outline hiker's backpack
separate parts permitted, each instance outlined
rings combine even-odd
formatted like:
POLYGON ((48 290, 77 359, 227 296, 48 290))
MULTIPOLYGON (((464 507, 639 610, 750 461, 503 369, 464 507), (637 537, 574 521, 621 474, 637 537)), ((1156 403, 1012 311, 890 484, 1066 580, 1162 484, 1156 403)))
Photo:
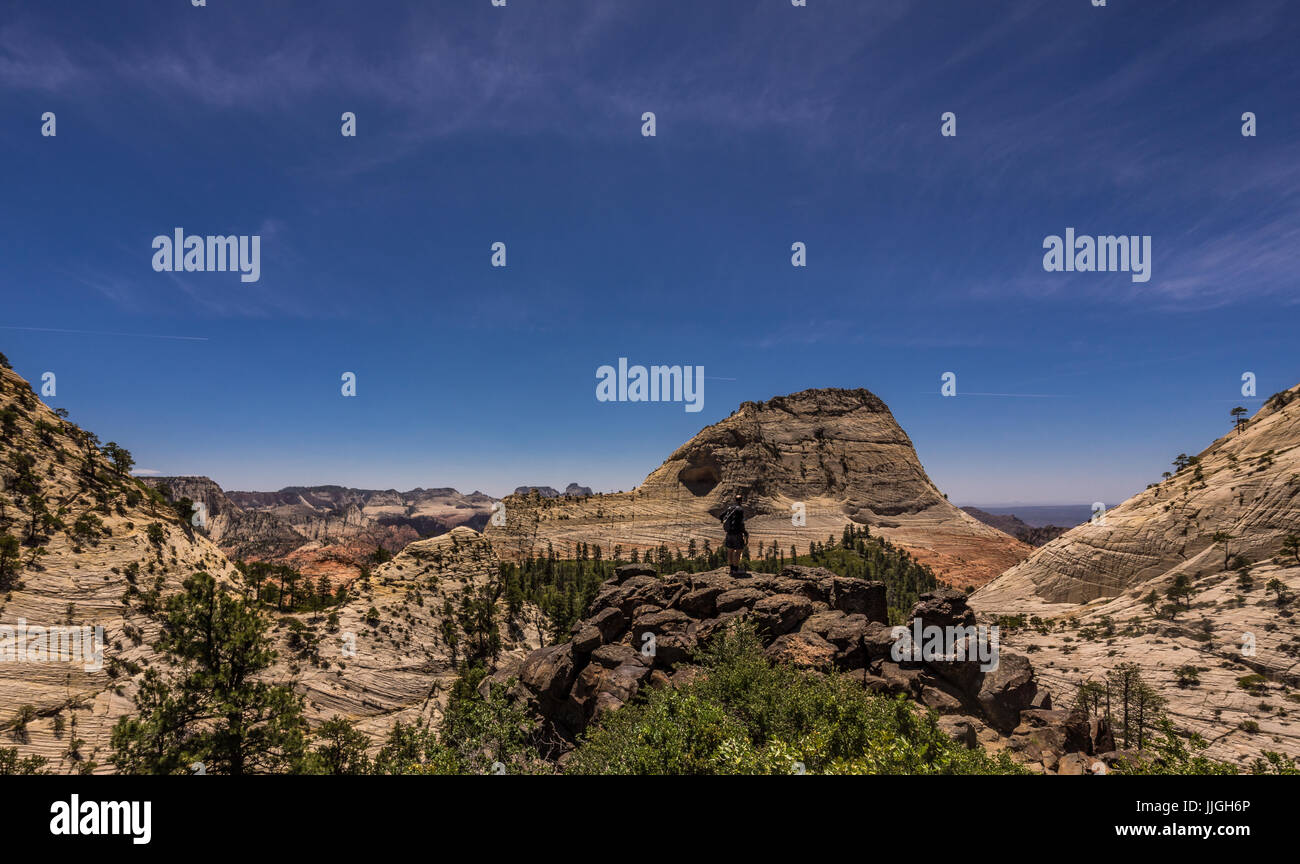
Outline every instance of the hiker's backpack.
POLYGON ((744 513, 741 507, 733 505, 722 515, 722 523, 725 531, 730 534, 734 534, 741 533, 744 529, 744 513))

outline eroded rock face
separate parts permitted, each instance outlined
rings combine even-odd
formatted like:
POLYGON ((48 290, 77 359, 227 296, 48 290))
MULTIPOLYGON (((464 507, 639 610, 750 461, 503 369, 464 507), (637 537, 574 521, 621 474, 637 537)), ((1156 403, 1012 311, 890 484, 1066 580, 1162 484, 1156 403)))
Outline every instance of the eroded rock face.
MULTIPOLYGON (((334 608, 338 623, 331 626, 320 616, 299 613, 294 616, 318 638, 313 651, 295 651, 286 628, 277 628, 277 675, 296 680, 296 690, 304 699, 306 717, 314 725, 337 713, 350 719, 379 746, 394 722, 438 721, 460 669, 457 664, 475 649, 456 626, 461 643, 455 648, 446 641, 446 601, 456 607, 461 597, 485 590, 499 577, 499 561, 482 535, 462 526, 447 533, 413 543, 350 587, 346 602, 334 608)), ((581 662, 575 642, 538 650, 537 634, 530 628, 519 630, 510 627, 504 599, 500 598, 494 614, 502 640, 502 653, 488 666, 507 669, 534 682, 554 698, 566 697, 581 662)))
POLYGON ((1300 757, 1300 730, 1277 706, 1300 682, 1300 618, 1270 585, 1280 586, 1282 596, 1300 596, 1300 561, 1282 545, 1286 534, 1300 533, 1300 385, 1272 396, 1242 429, 1223 436, 1195 457, 1197 462, 1106 512, 1104 520, 1079 526, 1037 550, 1032 557, 974 593, 969 602, 984 618, 1000 615, 1038 616, 1042 623, 1003 632, 1003 645, 1033 654, 1038 687, 1066 706, 1085 680, 1100 684, 1119 664, 1134 664, 1163 701, 1165 714, 1181 730, 1198 733, 1210 744, 1204 755, 1246 767, 1265 749, 1300 757), (1168 590, 1182 576, 1192 594, 1171 613, 1168 590), (1241 688, 1238 680, 1253 673, 1264 677, 1257 693, 1241 688), (1195 682, 1181 681, 1175 670, 1190 668, 1198 672, 1195 682), (1242 652, 1244 633, 1252 636, 1252 653, 1242 652), (1238 555, 1252 562, 1243 571, 1238 555))
POLYGON ((1130 587, 1183 574, 1194 578, 1221 571, 1225 565, 1225 546, 1213 539, 1217 531, 1232 535, 1228 551, 1260 562, 1278 553, 1283 537, 1300 529, 1300 385, 1274 395, 1240 431, 1225 435, 1195 457, 1196 463, 1105 512, 1103 518, 1076 527, 1041 548, 977 593, 972 601, 976 608, 1000 613, 1047 611, 1047 604, 1076 604, 1119 595, 1130 587))
POLYGON ((805 553, 810 542, 838 536, 846 524, 869 525, 872 532, 900 545, 958 587, 983 584, 1028 555, 1032 548, 977 520, 950 504, 928 478, 908 438, 880 399, 866 390, 816 389, 759 402, 745 402, 730 417, 706 428, 679 448, 634 491, 572 499, 545 498, 534 493, 506 498, 506 527, 489 526, 487 533, 502 557, 511 561, 552 547, 562 553, 579 543, 600 544, 607 552, 656 549, 661 543, 685 550, 690 540, 720 548, 723 536, 717 517, 738 492, 744 496, 752 547, 775 544, 784 551, 793 545, 805 553), (792 522, 793 505, 802 507, 803 525, 792 522))
POLYGON ((245 510, 229 499, 219 485, 207 477, 194 476, 144 478, 143 482, 157 489, 173 502, 187 499, 206 508, 206 522, 200 530, 232 559, 255 560, 273 560, 287 555, 307 542, 307 538, 284 521, 269 512, 245 510))
MULTIPOLYGON (((951 724, 954 737, 973 746, 976 731, 991 728, 1008 735, 1022 723, 1022 713, 1038 704, 1033 668, 1026 658, 1002 652, 997 669, 982 670, 978 662, 951 658, 895 660, 892 651, 898 640, 885 617, 886 601, 884 583, 842 578, 822 568, 787 567, 779 574, 731 574, 724 569, 698 574, 679 573, 659 579, 635 565, 624 565, 599 591, 590 616, 575 627, 572 641, 533 652, 523 663, 515 696, 525 700, 566 740, 572 741, 603 712, 619 708, 645 686, 669 686, 692 679, 702 671, 691 663, 696 651, 730 622, 744 617, 754 622, 769 659, 811 671, 842 670, 861 674, 864 687, 886 694, 905 694, 927 707, 962 720, 951 724)), ((974 622, 961 591, 940 590, 922 595, 912 616, 943 625, 974 622)))
POLYGON ((16 746, 21 754, 48 758, 47 771, 72 774, 94 761, 98 773, 112 770, 106 761, 112 728, 118 718, 132 710, 138 672, 149 666, 166 669, 165 660, 150 648, 161 632, 157 619, 142 608, 141 593, 156 587, 165 595, 179 590, 183 581, 197 571, 205 571, 226 586, 238 578, 225 554, 166 505, 155 501, 134 477, 118 473, 81 428, 55 414, 35 396, 28 383, 10 369, 0 365, 0 411, 7 417, 0 441, 0 531, 20 539, 19 556, 0 580, 0 623, 14 628, 21 619, 28 628, 70 627, 103 628, 102 660, 24 659, 0 662, 0 725, 9 726, 26 705, 37 713, 21 733, 11 729, 0 746, 16 746), (33 494, 62 521, 32 535, 33 494), (54 731, 57 718, 75 733, 54 731), (74 754, 68 751, 73 737, 83 742, 74 754), (88 453, 93 460, 93 476, 86 463, 88 453))
POLYGON ((1012 751, 1023 756, 1027 761, 1041 763, 1045 769, 1064 774, 1092 773, 1092 766, 1102 754, 1114 750, 1114 740, 1109 726, 1104 719, 1089 717, 1081 711, 1059 711, 1032 709, 1022 712, 1008 745, 1012 751))

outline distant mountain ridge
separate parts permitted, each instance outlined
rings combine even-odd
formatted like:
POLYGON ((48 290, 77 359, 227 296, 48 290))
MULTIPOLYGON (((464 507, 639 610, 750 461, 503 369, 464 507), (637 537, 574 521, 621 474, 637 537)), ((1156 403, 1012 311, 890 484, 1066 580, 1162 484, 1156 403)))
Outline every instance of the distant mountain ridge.
POLYGON ((346 581, 360 574, 364 566, 388 554, 398 553, 412 542, 445 534, 457 527, 483 529, 496 499, 477 491, 468 494, 446 487, 405 491, 357 489, 335 485, 286 487, 274 492, 240 491, 224 492, 219 485, 207 477, 151 477, 144 480, 174 500, 187 498, 208 508, 208 535, 232 558, 289 564, 305 574, 346 581))
POLYGON ((557 498, 563 496, 585 497, 594 494, 591 488, 574 483, 570 483, 562 493, 549 486, 517 486, 512 495, 525 495, 532 491, 536 491, 541 498, 557 498))
POLYGON ((1031 526, 1013 514, 993 514, 979 508, 967 506, 961 509, 978 520, 1022 541, 1033 546, 1040 546, 1059 536, 1068 529, 1053 525, 1039 527, 1031 526))
POLYGON ((995 516, 1013 515, 1025 524, 1031 527, 1061 526, 1068 529, 1089 520, 1092 514, 1092 505, 1088 503, 1080 504, 1034 505, 993 505, 975 504, 967 505, 995 516))
POLYGON ((489 501, 497 500, 478 491, 464 494, 451 487, 442 487, 426 489, 419 487, 403 492, 391 488, 383 490, 347 487, 331 484, 310 486, 290 486, 274 491, 244 491, 234 490, 224 493, 234 502, 245 509, 265 509, 278 506, 293 505, 305 502, 313 507, 328 509, 338 509, 354 503, 362 507, 381 500, 388 501, 397 500, 406 503, 437 499, 462 499, 468 501, 485 500, 489 501))

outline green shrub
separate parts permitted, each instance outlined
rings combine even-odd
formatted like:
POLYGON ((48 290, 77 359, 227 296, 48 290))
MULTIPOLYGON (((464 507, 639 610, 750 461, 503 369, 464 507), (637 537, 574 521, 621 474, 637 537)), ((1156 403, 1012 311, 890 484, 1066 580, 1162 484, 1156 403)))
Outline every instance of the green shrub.
POLYGON ((700 657, 707 675, 681 688, 652 688, 643 702, 630 704, 607 716, 578 748, 565 767, 568 774, 973 774, 1024 773, 1005 753, 994 759, 983 751, 966 749, 938 727, 936 715, 920 711, 901 698, 885 698, 868 693, 854 677, 841 674, 817 675, 769 663, 751 626, 735 626, 719 636, 700 657))
POLYGON ((1220 775, 1239 773, 1236 766, 1210 759, 1202 754, 1209 744, 1197 733, 1180 735, 1171 723, 1166 719, 1161 721, 1159 734, 1153 737, 1150 745, 1141 756, 1123 758, 1112 769, 1116 774, 1137 775, 1220 775))
POLYGON ((46 774, 45 766, 49 763, 46 758, 34 755, 19 757, 17 747, 11 748, 0 748, 0 776, 46 774))
POLYGON ((553 773, 553 767, 537 755, 536 727, 525 708, 507 696, 508 685, 492 683, 484 696, 477 691, 488 672, 482 665, 464 668, 452 687, 442 722, 436 730, 427 721, 419 720, 409 724, 396 720, 372 767, 373 773, 451 775, 502 773, 509 774, 553 773))
POLYGON ((1263 675, 1257 674, 1251 674, 1240 678, 1236 681, 1238 687, 1254 695, 1259 695, 1264 692, 1267 680, 1263 675))

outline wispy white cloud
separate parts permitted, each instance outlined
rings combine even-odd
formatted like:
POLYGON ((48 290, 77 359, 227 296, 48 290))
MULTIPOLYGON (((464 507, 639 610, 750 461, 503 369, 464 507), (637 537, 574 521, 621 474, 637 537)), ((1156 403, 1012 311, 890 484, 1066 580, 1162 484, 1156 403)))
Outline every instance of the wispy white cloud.
POLYGON ((393 138, 397 149, 435 137, 476 129, 584 135, 607 128, 610 116, 638 118, 643 110, 656 110, 673 117, 677 128, 785 128, 813 137, 823 135, 836 108, 842 71, 915 6, 913 0, 891 0, 841 8, 835 17, 791 17, 796 29, 781 29, 743 5, 694 22, 678 40, 647 47, 634 61, 625 46, 638 44, 651 11, 605 3, 526 10, 453 23, 445 13, 419 8, 389 11, 396 38, 379 47, 338 28, 304 28, 267 7, 255 19, 172 20, 166 30, 141 33, 132 44, 107 46, 81 33, 74 50, 64 50, 62 39, 27 22, 0 28, 0 86, 88 97, 119 87, 163 99, 244 112, 280 111, 320 97, 350 99, 402 111, 408 126, 393 138))
POLYGON ((92 76, 92 72, 84 57, 74 58, 58 41, 30 27, 17 23, 0 26, 0 88, 44 92, 65 91, 86 84, 92 76))
MULTIPOLYGON (((1189 172, 1185 141, 1175 134, 1152 141, 1148 118, 1125 107, 1275 33, 1290 8, 1279 0, 1215 6, 1204 15, 1171 18, 1161 38, 1101 69, 1086 66, 1083 41, 1058 11, 1027 1, 985 17, 942 62, 909 66, 907 76, 891 75, 876 51, 932 13, 929 4, 894 0, 837 7, 835 17, 790 10, 786 27, 774 29, 771 15, 737 5, 735 13, 697 16, 682 26, 682 38, 641 45, 644 9, 605 3, 458 17, 418 6, 407 9, 382 46, 341 28, 305 28, 268 6, 255 21, 196 16, 112 48, 85 35, 73 46, 27 20, 0 26, 0 87, 96 100, 113 87, 173 102, 244 113, 274 113, 322 100, 392 112, 394 120, 364 151, 306 156, 305 172, 356 174, 419 154, 435 139, 475 131, 586 137, 636 129, 642 110, 657 110, 666 142, 713 132, 737 141, 775 130, 822 153, 853 151, 857 169, 915 173, 919 184, 963 183, 993 196, 1007 190, 1041 190, 1042 199, 1109 194, 1115 208, 1155 220, 1141 198, 1155 186, 1184 213, 1200 208, 1207 218, 1180 236, 1157 238, 1159 271, 1148 285, 1113 288, 1116 300, 1162 299, 1211 307, 1241 296, 1281 295, 1291 268, 1286 252, 1300 226, 1293 210, 1251 221, 1214 218, 1228 204, 1249 206, 1256 215, 1300 195, 1300 163, 1265 140, 1249 141, 1250 155, 1212 154, 1189 172), (964 113, 959 156, 916 167, 916 141, 935 138, 938 114, 916 108, 937 101, 954 106, 977 105, 986 122, 977 133, 964 113), (1080 77, 1065 91, 1040 82, 1043 68, 1066 68, 1077 63, 1080 77), (1088 141, 1087 159, 1063 158, 1063 142, 1088 141), (852 89, 877 76, 881 85, 860 101, 852 89)), ((1035 271, 1039 253, 1028 248, 1022 274, 969 279, 959 290, 974 298, 1048 296, 1077 286, 1035 271)), ((182 288, 211 311, 249 308, 243 299, 182 288)), ((119 282, 97 280, 95 290, 119 300, 127 289, 119 282)), ((249 300, 258 308, 286 301, 262 296, 249 300)), ((1197 110, 1173 100, 1168 112, 1197 110)), ((1078 26, 1101 27, 1098 14, 1078 26)), ((1104 232, 1141 229, 1107 225, 1104 232)))

